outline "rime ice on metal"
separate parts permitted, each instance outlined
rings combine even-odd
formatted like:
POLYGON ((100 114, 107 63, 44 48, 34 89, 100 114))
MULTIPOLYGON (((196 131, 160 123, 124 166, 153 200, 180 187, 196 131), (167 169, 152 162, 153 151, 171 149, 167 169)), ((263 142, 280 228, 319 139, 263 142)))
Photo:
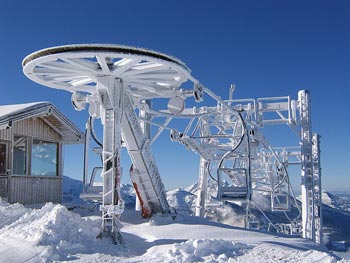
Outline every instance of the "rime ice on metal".
POLYGON ((93 126, 94 120, 100 118, 103 126, 103 142, 98 142, 102 149, 96 151, 102 158, 102 168, 103 186, 99 188, 92 184, 98 169, 93 169, 93 176, 87 175, 87 162, 85 165, 83 198, 100 199, 103 222, 101 235, 111 235, 116 243, 121 242, 118 226, 118 220, 124 209, 124 203, 120 195, 120 149, 125 146, 132 160, 130 175, 138 197, 143 217, 149 217, 156 213, 171 213, 165 195, 164 187, 150 148, 162 132, 169 131, 171 140, 181 143, 200 156, 198 191, 196 206, 196 216, 205 216, 206 210, 223 200, 230 202, 240 201, 246 204, 246 227, 259 228, 258 220, 251 212, 251 207, 256 207, 265 217, 275 231, 293 234, 302 231, 304 237, 320 243, 322 234, 321 197, 319 150, 319 135, 312 135, 309 93, 305 91, 300 91, 298 100, 293 100, 288 96, 237 100, 233 99, 234 86, 231 86, 228 100, 223 100, 192 76, 189 68, 180 60, 158 52, 139 48, 111 45, 96 45, 75 45, 50 48, 33 53, 24 59, 23 64, 24 72, 30 79, 48 87, 66 90, 72 93, 72 103, 77 110, 83 110, 88 104, 90 117, 87 126, 85 159, 88 160, 89 138, 95 138, 93 126), (295 147, 272 147, 264 135, 261 129, 267 125, 282 125, 289 125, 300 138, 300 144, 295 147), (254 200, 254 193, 267 192, 271 198, 271 212, 279 213, 286 216, 288 223, 274 224, 254 200), (302 207, 300 208, 289 180, 288 166, 300 165, 302 180, 302 207), (217 198, 209 198, 207 191, 209 178, 217 183, 217 198), (209 96, 217 105, 185 108, 188 101, 196 105, 206 104, 204 95, 209 96), (300 212, 298 218, 289 218, 287 214, 291 207, 292 202, 300 212), (180 121, 184 123, 183 127, 176 125, 180 121), (154 131, 151 137, 151 127, 154 131), (189 88, 187 83, 193 84, 189 88))

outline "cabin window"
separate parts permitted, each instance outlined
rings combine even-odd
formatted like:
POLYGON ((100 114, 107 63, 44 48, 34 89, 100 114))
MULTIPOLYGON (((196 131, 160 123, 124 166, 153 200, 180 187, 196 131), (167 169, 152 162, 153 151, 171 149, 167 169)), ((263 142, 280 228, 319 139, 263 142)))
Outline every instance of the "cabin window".
POLYGON ((20 136, 14 136, 13 155, 13 173, 15 174, 22 175, 26 175, 28 167, 27 166, 27 155, 28 141, 26 137, 20 136))
POLYGON ((44 140, 33 139, 31 159, 32 159, 31 166, 31 174, 33 175, 58 176, 58 144, 53 142, 44 141, 44 140))

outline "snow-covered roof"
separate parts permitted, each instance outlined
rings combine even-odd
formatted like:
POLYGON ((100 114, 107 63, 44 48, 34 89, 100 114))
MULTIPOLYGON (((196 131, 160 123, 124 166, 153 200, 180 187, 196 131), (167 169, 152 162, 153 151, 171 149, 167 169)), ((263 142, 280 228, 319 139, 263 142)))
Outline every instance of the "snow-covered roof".
POLYGON ((62 136, 62 143, 82 143, 84 139, 84 135, 76 125, 74 124, 57 109, 52 103, 48 102, 33 102, 33 103, 6 105, 0 106, 0 129, 8 128, 12 126, 12 123, 32 117, 39 117, 43 119, 48 123, 52 125, 57 132, 62 136))

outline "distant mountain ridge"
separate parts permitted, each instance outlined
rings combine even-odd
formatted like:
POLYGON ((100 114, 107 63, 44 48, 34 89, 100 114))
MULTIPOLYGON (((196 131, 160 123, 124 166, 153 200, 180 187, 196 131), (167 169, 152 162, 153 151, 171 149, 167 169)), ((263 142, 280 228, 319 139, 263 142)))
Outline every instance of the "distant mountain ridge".
MULTIPOLYGON (((82 193, 83 189, 83 184, 81 180, 74 179, 67 176, 63 176, 63 203, 81 203, 82 201, 80 198, 80 194, 82 193)), ((135 191, 132 185, 126 184, 122 184, 121 187, 122 196, 125 202, 126 206, 135 206, 136 198, 135 191)))
POLYGON ((79 198, 80 193, 82 193, 83 188, 83 184, 81 180, 74 179, 70 177, 67 176, 63 176, 63 187, 62 185, 63 191, 63 196, 71 196, 75 198, 79 198))
POLYGON ((338 209, 350 212, 350 193, 336 194, 331 193, 326 191, 322 191, 322 203, 336 209, 338 209))

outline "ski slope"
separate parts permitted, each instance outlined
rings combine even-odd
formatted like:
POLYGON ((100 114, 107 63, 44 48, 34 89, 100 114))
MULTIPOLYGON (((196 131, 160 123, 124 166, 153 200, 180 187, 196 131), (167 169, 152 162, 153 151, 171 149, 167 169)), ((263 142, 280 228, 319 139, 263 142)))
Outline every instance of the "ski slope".
POLYGON ((188 216, 179 216, 175 219, 168 217, 157 216, 149 221, 139 218, 135 212, 128 209, 125 216, 122 229, 125 245, 120 247, 111 244, 109 237, 99 240, 95 238, 99 231, 100 219, 98 215, 93 215, 82 217, 78 214, 68 211, 65 206, 48 203, 39 209, 26 209, 17 204, 13 205, 1 202, 1 216, 6 218, 8 224, 2 226, 0 230, 0 240, 1 262, 160 262, 317 262, 337 262, 336 258, 328 254, 309 241, 296 238, 291 238, 245 230, 188 216), (14 207, 20 207, 22 214, 18 214, 14 207))
POLYGON ((205 219, 189 216, 184 210, 191 205, 193 197, 184 190, 176 190, 168 193, 169 203, 175 204, 179 211, 179 215, 175 218, 158 215, 149 220, 141 218, 139 212, 135 212, 131 206, 134 200, 129 187, 125 185, 126 193, 129 197, 129 205, 121 219, 122 226, 121 230, 125 242, 124 246, 114 246, 107 237, 100 240, 96 239, 101 221, 99 211, 88 205, 77 205, 73 212, 68 210, 65 206, 48 203, 41 207, 33 208, 27 208, 19 204, 9 204, 3 199, 0 203, 0 262, 124 262, 350 262, 326 252, 326 247, 319 247, 308 240, 264 233, 227 225, 205 219))

